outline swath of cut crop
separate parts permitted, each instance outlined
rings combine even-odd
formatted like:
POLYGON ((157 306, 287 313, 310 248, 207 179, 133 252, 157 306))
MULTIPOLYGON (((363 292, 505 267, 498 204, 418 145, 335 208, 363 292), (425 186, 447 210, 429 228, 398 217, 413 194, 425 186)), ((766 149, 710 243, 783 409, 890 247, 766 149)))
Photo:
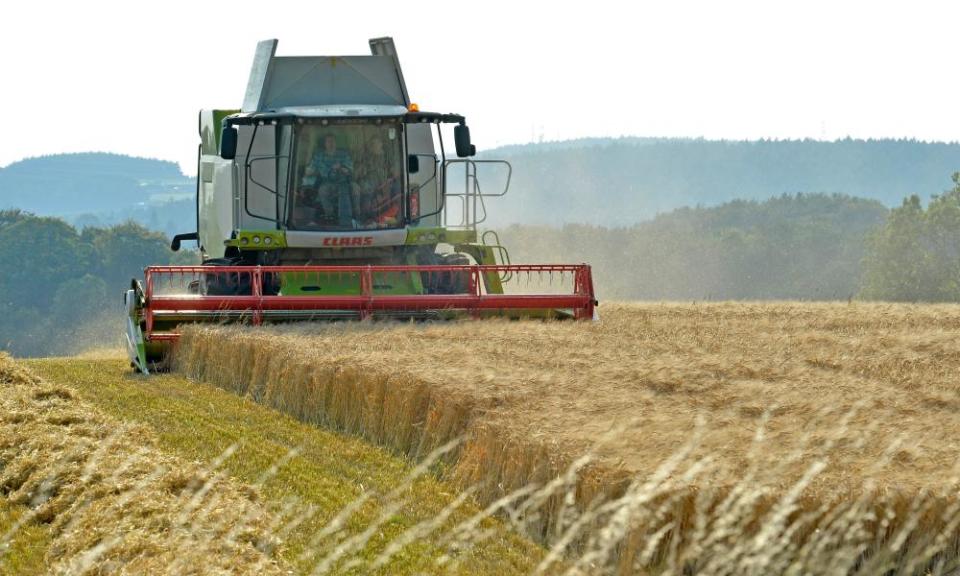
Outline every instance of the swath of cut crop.
POLYGON ((0 554, 13 553, 20 529, 37 525, 49 525, 51 538, 44 563, 51 574, 285 574, 274 555, 277 542, 267 529, 271 521, 252 490, 211 470, 166 455, 157 449, 152 432, 142 426, 131 426, 108 417, 85 405, 69 387, 40 380, 6 356, 0 354, 0 499, 26 510, 0 538, 0 554))
POLYGON ((552 549, 550 559, 568 557, 574 571, 630 573, 645 567, 668 573, 726 574, 815 573, 944 573, 956 565, 960 516, 958 499, 960 415, 955 397, 960 390, 960 307, 941 305, 740 303, 620 305, 604 306, 600 323, 493 321, 413 325, 379 324, 255 328, 202 326, 186 329, 175 358, 177 369, 311 422, 357 434, 417 459, 455 436, 466 439, 449 457, 444 473, 488 503, 528 489, 509 517, 552 549))

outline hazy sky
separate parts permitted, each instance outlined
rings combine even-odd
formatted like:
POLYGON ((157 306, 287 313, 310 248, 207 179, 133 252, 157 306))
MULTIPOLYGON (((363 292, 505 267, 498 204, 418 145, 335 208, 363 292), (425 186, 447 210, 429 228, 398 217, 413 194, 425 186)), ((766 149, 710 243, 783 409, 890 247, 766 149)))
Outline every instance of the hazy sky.
POLYGON ((478 148, 535 140, 620 135, 725 138, 774 138, 903 137, 950 141, 960 138, 958 79, 960 2, 739 1, 581 2, 328 2, 150 2, 31 2, 5 3, 0 41, 0 107, 6 115, 0 146, 0 167, 27 156, 74 151, 111 151, 178 161, 187 173, 195 173, 197 110, 240 106, 256 41, 279 37, 279 54, 367 54, 369 37, 394 36, 411 96, 425 110, 465 113, 478 148))

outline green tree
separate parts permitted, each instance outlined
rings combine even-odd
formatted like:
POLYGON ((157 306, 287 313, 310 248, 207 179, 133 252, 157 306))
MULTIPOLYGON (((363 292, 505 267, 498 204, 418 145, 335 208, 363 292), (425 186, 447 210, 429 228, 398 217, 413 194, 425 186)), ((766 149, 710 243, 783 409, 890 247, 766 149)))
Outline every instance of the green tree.
POLYGON ((170 251, 167 238, 131 222, 108 228, 87 228, 81 233, 63 221, 55 218, 43 218, 15 210, 0 211, 0 287, 0 349, 19 355, 49 355, 73 353, 88 346, 112 346, 123 329, 123 312, 120 305, 120 293, 129 286, 130 278, 140 276, 143 267, 150 264, 193 263, 197 255, 188 251, 174 253, 170 251))
POLYGON ((85 228, 81 235, 82 240, 90 245, 97 256, 96 266, 93 272, 105 281, 108 287, 115 290, 120 290, 129 283, 131 277, 141 275, 143 268, 149 265, 157 265, 169 263, 175 259, 175 253, 170 251, 168 239, 161 233, 153 232, 134 222, 128 222, 108 228, 85 228))
POLYGON ((6 307, 25 307, 47 310, 52 302, 54 295, 64 280, 81 276, 89 270, 93 255, 91 247, 82 243, 76 230, 63 221, 55 218, 40 218, 28 214, 0 227, 0 263, 3 267, 3 272, 0 276, 0 313, 6 307))
MULTIPOLYGON (((68 279, 59 287, 54 296, 50 311, 51 317, 64 326, 76 326, 107 311, 110 307, 111 301, 107 285, 101 278, 87 274, 79 278, 68 279)), ((114 301, 118 300, 114 294, 114 301)))
POLYGON ((26 217, 25 213, 18 209, 5 209, 0 211, 0 228, 18 222, 26 217))
POLYGON ((884 226, 875 231, 868 240, 868 251, 864 261, 861 297, 868 299, 899 301, 960 301, 960 172, 953 175, 954 188, 940 195, 933 196, 927 208, 923 208, 919 198, 915 195, 906 198, 901 206, 893 210, 884 226))

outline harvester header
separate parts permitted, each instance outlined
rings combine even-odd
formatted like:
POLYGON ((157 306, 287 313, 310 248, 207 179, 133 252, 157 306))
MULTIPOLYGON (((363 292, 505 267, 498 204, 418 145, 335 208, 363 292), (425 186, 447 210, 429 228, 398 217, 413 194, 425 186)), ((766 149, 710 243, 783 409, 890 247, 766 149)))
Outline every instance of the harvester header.
POLYGON ((200 111, 196 230, 175 235, 170 248, 178 251, 184 241, 196 241, 202 258, 202 266, 147 267, 143 281, 135 278, 126 294, 128 341, 132 365, 143 373, 162 360, 183 322, 231 320, 253 323, 326 319, 491 317, 592 318, 596 304, 589 265, 513 265, 494 231, 478 232, 487 217, 487 200, 507 194, 513 167, 503 160, 478 159, 464 115, 424 111, 410 101, 393 41, 389 37, 370 40, 370 56, 276 56, 277 40, 258 43, 242 108, 200 111), (447 157, 450 139, 456 157, 447 157))

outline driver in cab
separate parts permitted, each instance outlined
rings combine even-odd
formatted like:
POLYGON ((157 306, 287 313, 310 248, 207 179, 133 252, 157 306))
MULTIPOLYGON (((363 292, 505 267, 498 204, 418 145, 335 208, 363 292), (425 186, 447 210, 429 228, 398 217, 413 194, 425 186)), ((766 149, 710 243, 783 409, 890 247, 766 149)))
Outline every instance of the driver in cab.
POLYGON ((305 171, 301 186, 316 190, 319 203, 318 210, 326 217, 334 216, 338 226, 352 226, 351 184, 353 173, 353 162, 349 152, 338 148, 336 137, 329 133, 323 140, 323 145, 313 156, 305 171))

